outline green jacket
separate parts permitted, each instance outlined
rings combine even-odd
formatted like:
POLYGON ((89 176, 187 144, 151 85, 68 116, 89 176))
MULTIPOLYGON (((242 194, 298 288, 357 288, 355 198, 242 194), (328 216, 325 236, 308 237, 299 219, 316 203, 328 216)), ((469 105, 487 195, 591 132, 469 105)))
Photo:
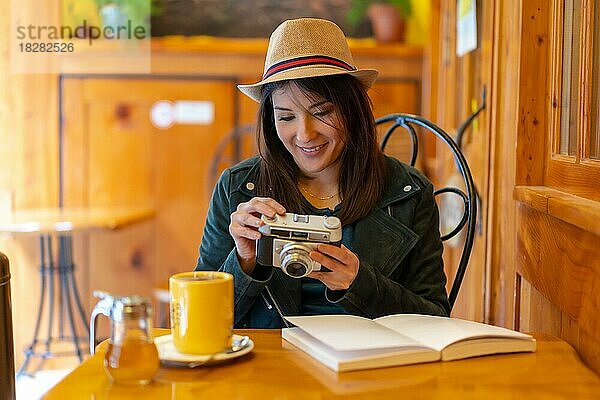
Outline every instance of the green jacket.
MULTIPOLYGON (((439 232, 438 211, 433 196, 433 185, 417 170, 388 156, 387 161, 392 172, 392 182, 370 214, 356 222, 351 250, 358 256, 360 263, 358 274, 348 290, 338 291, 326 290, 326 299, 342 306, 348 313, 373 318, 399 313, 414 313, 449 316, 450 308, 445 288, 446 278, 443 269, 442 252, 443 248, 439 232)), ((228 231, 230 217, 240 203, 248 201, 255 196, 253 190, 259 170, 259 157, 254 157, 224 171, 214 190, 205 226, 196 270, 216 270, 231 273, 234 277, 234 298, 235 328, 280 328, 283 324, 278 312, 287 315, 301 315, 301 281, 286 275, 278 268, 256 266, 253 276, 247 275, 241 268, 237 259, 234 242, 228 231)))

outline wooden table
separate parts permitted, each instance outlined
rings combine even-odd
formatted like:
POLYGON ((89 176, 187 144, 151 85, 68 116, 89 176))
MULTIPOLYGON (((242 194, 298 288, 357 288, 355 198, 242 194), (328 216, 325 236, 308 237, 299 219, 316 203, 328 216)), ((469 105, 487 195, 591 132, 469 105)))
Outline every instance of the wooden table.
POLYGON ((0 214, 0 232, 15 233, 35 233, 68 232, 93 228, 101 228, 116 229, 150 217, 154 215, 154 209, 147 207, 92 207, 64 208, 54 207, 50 208, 22 209, 6 214, 0 214))
MULTIPOLYGON (((44 398, 49 400, 90 399, 169 399, 173 400, 200 399, 326 399, 345 398, 378 399, 436 398, 445 399, 479 398, 486 399, 541 399, 558 398, 577 399, 600 398, 600 378, 582 364, 576 353, 566 342, 547 335, 535 335, 538 342, 538 351, 534 353, 489 356, 457 361, 338 373, 333 372, 281 339, 279 330, 237 330, 236 333, 248 335, 256 342, 253 352, 230 363, 193 369, 173 368, 161 368, 152 384, 142 387, 127 387, 111 386, 102 366, 104 351, 101 345, 94 356, 84 362, 48 392, 44 398)), ((155 334, 166 334, 167 330, 160 330, 155 334)))
POLYGON ((49 208, 26 209, 0 215, 0 232, 15 234, 36 233, 40 238, 40 298, 32 341, 25 350, 25 360, 17 372, 17 376, 28 373, 28 365, 32 358, 39 357, 40 362, 35 370, 41 369, 44 361, 52 357, 75 354, 82 361, 90 340, 77 336, 76 325, 79 318, 86 333, 89 329, 86 314, 81 303, 74 276, 74 269, 71 232, 97 228, 116 229, 153 216, 154 210, 147 207, 107 207, 61 208, 49 208), (73 346, 73 352, 58 352, 53 350, 52 345, 60 342, 70 342, 73 346), (47 310, 47 327, 42 338, 40 334, 42 315, 47 310), (58 239, 58 256, 56 256, 53 241, 55 235, 58 239), (54 303, 58 298, 58 304, 54 303))

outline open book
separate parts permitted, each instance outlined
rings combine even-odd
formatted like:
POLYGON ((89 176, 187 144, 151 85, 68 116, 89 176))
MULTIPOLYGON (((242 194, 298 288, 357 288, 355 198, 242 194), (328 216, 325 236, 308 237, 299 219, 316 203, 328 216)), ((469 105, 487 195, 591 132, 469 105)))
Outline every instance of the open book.
POLYGON ((536 348, 535 339, 529 335, 503 328, 460 319, 434 316, 409 314, 398 314, 371 320, 367 318, 349 315, 330 315, 287 317, 285 318, 297 327, 282 329, 282 335, 284 339, 307 353, 334 371, 345 371, 412 364, 425 362, 455 360, 477 356, 503 353, 524 352, 534 352, 536 348))

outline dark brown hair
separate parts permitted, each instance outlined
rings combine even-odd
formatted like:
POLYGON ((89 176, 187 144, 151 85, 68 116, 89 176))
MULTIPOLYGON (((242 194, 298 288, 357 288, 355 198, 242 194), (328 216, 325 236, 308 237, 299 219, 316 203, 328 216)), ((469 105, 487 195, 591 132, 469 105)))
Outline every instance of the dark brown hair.
POLYGON ((297 186, 301 173, 293 158, 279 138, 276 131, 272 97, 274 91, 292 83, 309 96, 322 98, 333 104, 339 117, 343 134, 344 148, 340 156, 340 168, 339 187, 342 204, 338 216, 344 224, 352 223, 370 213, 383 192, 387 183, 388 173, 384 156, 378 146, 376 130, 371 101, 364 86, 355 78, 349 75, 334 75, 330 76, 306 78, 267 84, 262 88, 257 138, 260 157, 260 176, 257 183, 257 192, 260 196, 271 197, 281 203, 289 212, 308 213, 306 203, 297 186))

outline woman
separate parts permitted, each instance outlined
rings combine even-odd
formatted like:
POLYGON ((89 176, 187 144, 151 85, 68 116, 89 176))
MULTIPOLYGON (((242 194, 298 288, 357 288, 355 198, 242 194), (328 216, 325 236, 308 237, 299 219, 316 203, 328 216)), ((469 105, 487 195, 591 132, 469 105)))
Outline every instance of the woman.
POLYGON ((298 315, 348 313, 373 318, 396 313, 421 313, 447 316, 450 309, 446 293, 437 212, 431 183, 415 169, 383 155, 379 149, 370 100, 366 92, 377 76, 377 71, 355 69, 344 35, 337 25, 322 19, 303 18, 283 22, 271 35, 263 79, 256 84, 238 86, 242 92, 260 103, 258 133, 259 155, 224 171, 214 191, 205 227, 197 270, 220 270, 234 274, 235 327, 279 328, 287 324, 281 315, 298 315), (320 244, 309 256, 332 272, 314 272, 300 279, 290 277, 277 268, 256 264, 256 242, 262 235, 257 229, 264 224, 260 216, 272 217, 287 213, 337 216, 343 223, 342 245, 320 244))

